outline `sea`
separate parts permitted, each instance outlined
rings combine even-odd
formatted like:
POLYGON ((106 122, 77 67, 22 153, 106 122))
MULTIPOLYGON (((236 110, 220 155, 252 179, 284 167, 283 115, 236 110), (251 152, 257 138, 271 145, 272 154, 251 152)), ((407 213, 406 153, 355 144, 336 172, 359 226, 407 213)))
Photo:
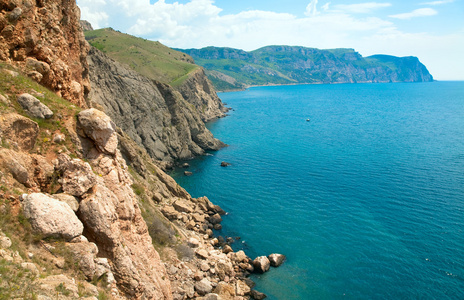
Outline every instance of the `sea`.
POLYGON ((193 197, 205 196, 228 212, 217 235, 236 237, 233 247, 236 251, 242 249, 252 258, 273 253, 285 254, 287 258, 283 265, 264 274, 250 276, 256 283, 255 289, 264 293, 271 299, 464 299, 464 82, 430 82, 426 83, 403 83, 304 85, 254 87, 240 92, 220 93, 219 97, 232 109, 227 117, 206 124, 216 137, 228 144, 226 148, 189 161, 192 176, 184 176, 181 168, 171 174, 193 197), (220 167, 222 161, 230 163, 229 167, 220 167))

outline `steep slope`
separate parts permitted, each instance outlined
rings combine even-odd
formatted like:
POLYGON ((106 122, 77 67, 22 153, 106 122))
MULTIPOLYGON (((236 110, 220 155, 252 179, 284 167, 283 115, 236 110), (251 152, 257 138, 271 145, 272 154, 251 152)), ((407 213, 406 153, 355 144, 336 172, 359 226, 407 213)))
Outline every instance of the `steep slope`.
POLYGON ((0 60, 11 62, 37 81, 46 86, 65 98, 82 107, 87 105, 85 100, 90 88, 88 78, 88 67, 86 61, 86 54, 88 50, 88 45, 85 40, 79 24, 80 12, 74 1, 0 1, 0 60))
MULTIPOLYGON (((342 83, 377 82, 405 82, 432 81, 433 77, 429 73, 424 65, 422 65, 416 57, 396 57, 384 55, 378 55, 365 58, 352 49, 339 49, 323 50, 312 48, 289 46, 268 46, 249 52, 237 49, 210 47, 199 49, 178 50, 190 55, 194 58, 196 62, 207 70, 222 73, 235 79, 240 83, 247 85, 285 84, 306 83, 342 83)), ((209 73, 214 83, 220 86, 218 73, 209 73)))
POLYGON ((113 60, 93 47, 89 53, 88 60, 90 67, 90 77, 92 84, 92 89, 90 97, 93 106, 99 106, 135 141, 144 147, 153 158, 160 160, 186 159, 194 156, 203 154, 207 150, 217 150, 225 145, 214 137, 206 128, 197 110, 184 100, 181 94, 166 84, 144 77, 126 66, 113 60))
POLYGON ((113 59, 127 66, 131 69, 148 78, 170 85, 181 93, 186 101, 192 104, 200 114, 201 118, 204 122, 224 116, 227 111, 220 99, 218 98, 212 85, 206 77, 202 68, 195 64, 192 58, 184 53, 179 52, 165 46, 158 42, 149 41, 126 34, 108 28, 85 32, 86 38, 92 46, 100 50, 113 59))

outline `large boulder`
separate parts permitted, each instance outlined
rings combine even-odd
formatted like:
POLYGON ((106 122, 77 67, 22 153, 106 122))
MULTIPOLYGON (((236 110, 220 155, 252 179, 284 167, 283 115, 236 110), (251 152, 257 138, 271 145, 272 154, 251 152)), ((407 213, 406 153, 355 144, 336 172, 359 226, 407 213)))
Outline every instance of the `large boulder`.
POLYGON ((259 273, 263 273, 267 272, 270 268, 270 263, 269 259, 265 256, 261 256, 254 259, 253 262, 254 270, 259 273))
POLYGON ((78 243, 66 243, 67 248, 71 251, 75 260, 78 264, 79 268, 82 272, 89 280, 93 279, 96 272, 96 266, 95 261, 97 253, 98 255, 98 250, 97 246, 93 243, 89 242, 82 242, 78 243))
POLYGON ((115 130, 116 128, 111 118, 101 111, 93 108, 79 112, 78 119, 83 130, 86 136, 90 138, 94 141, 96 145, 99 150, 105 153, 111 154, 115 154, 116 150, 117 150, 118 140, 117 134, 115 130))
POLYGON ((83 230, 83 224, 77 217, 69 205, 46 195, 41 193, 34 193, 23 197, 24 201, 23 205, 26 218, 29 219, 33 229, 45 237, 55 237, 62 238, 69 240, 82 234, 83 230))
POLYGON ((205 295, 211 292, 213 288, 212 287, 211 283, 207 278, 203 278, 202 280, 196 283, 195 284, 195 290, 201 295, 205 295))
POLYGON ((23 93, 17 97, 17 101, 26 112, 32 117, 42 119, 48 119, 52 117, 53 113, 47 106, 40 102, 40 100, 33 96, 27 93, 23 93))

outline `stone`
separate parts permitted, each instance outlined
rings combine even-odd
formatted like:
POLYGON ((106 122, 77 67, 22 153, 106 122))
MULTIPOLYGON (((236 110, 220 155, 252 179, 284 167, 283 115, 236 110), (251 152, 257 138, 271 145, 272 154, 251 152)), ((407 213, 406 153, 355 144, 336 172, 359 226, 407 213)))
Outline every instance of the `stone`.
POLYGON ((79 243, 67 243, 66 246, 72 253, 75 261, 77 261, 79 268, 86 277, 89 280, 93 279, 96 269, 95 263, 96 255, 98 254, 98 250, 97 246, 93 243, 89 242, 83 242, 79 243))
POLYGON ((244 282, 240 280, 237 280, 236 285, 236 295, 240 296, 244 296, 248 295, 251 291, 250 287, 244 282))
POLYGON ((83 230, 83 224, 77 217, 69 205, 41 193, 34 193, 25 197, 23 203, 24 215, 30 222, 33 229, 46 237, 57 237, 69 240, 82 234, 83 230))
POLYGON ((31 187, 29 180, 30 179, 28 171, 25 166, 16 159, 12 157, 10 159, 4 162, 10 172, 16 180, 22 184, 27 187, 31 187))
POLYGON ((10 13, 8 17, 9 21, 12 22, 17 21, 23 13, 21 8, 19 7, 15 7, 10 13))
POLYGON ((40 102, 40 100, 33 96, 27 93, 23 93, 17 97, 17 101, 26 112, 32 117, 42 119, 48 119, 52 117, 53 113, 47 106, 40 102))
POLYGON ((193 210, 190 206, 185 200, 180 200, 180 199, 176 201, 173 204, 174 210, 175 208, 178 212, 182 212, 189 213, 193 212, 193 210))
POLYGON ((203 272, 207 272, 210 268, 209 264, 206 262, 202 262, 200 266, 200 268, 203 272))
POLYGON ((243 250, 240 250, 232 254, 231 257, 232 261, 239 263, 239 262, 243 262, 248 260, 248 257, 243 250))
POLYGON ((77 212, 79 208, 79 203, 75 196, 70 195, 65 193, 61 193, 59 194, 55 194, 51 195, 51 197, 68 204, 74 212, 77 212))
POLYGON ((5 236, 0 236, 0 248, 3 249, 7 249, 11 247, 12 243, 10 239, 11 238, 9 238, 5 236))
POLYGON ((269 262, 270 260, 270 265, 273 267, 280 267, 278 266, 282 265, 286 258, 285 255, 279 254, 271 254, 268 256, 269 262))
POLYGON ((61 133, 55 133, 53 136, 52 141, 55 143, 61 143, 65 141, 65 135, 61 133))
POLYGON ((184 171, 184 175, 187 176, 191 176, 194 174, 192 172, 188 171, 184 171))
POLYGON ((8 98, 1 94, 0 95, 0 102, 6 105, 10 105, 11 104, 8 98))
POLYGON ((217 213, 215 214, 211 216, 210 215, 209 222, 214 225, 217 224, 218 224, 222 222, 222 220, 221 216, 217 213))
POLYGON ((195 281, 199 281, 203 279, 203 273, 199 270, 197 270, 194 275, 193 277, 195 281))
POLYGON ((197 256, 203 259, 204 259, 208 258, 209 254, 208 253, 205 249, 199 249, 195 252, 197 256))
POLYGON ((213 228, 216 230, 221 230, 222 229, 222 225, 220 224, 215 224, 213 228))
POLYGON ((107 282, 110 286, 114 281, 115 279, 110 266, 107 258, 106 258, 99 257, 94 259, 95 265, 95 277, 97 278, 101 278, 105 273, 107 276, 107 282))
POLYGON ((212 293, 208 293, 210 294, 205 295, 205 297, 203 297, 203 300, 221 300, 224 299, 219 296, 219 295, 212 293))
POLYGON ((63 176, 61 180, 62 186, 64 192, 71 195, 80 197, 96 184, 96 177, 92 170, 91 166, 86 162, 79 159, 71 159, 64 167, 63 165, 64 171, 63 176))
POLYGON ((36 59, 31 57, 28 57, 26 60, 26 66, 32 69, 42 75, 46 75, 50 73, 50 65, 47 63, 36 59))
POLYGON ((115 130, 115 125, 109 116, 108 117, 105 113, 94 108, 92 108, 80 112, 78 115, 78 119, 81 126, 86 136, 87 136, 93 140, 99 150, 105 153, 111 154, 115 154, 116 150, 117 150, 118 140, 117 134, 115 130))
POLYGON ((222 250, 223 253, 227 254, 233 252, 233 248, 232 250, 231 246, 227 245, 225 245, 222 250))
POLYGON ((191 166, 187 163, 184 163, 180 166, 183 168, 188 168, 191 166))
POLYGON ((190 239, 189 237, 188 244, 189 246, 193 248, 197 248, 198 247, 200 243, 198 239, 191 237, 190 239))
POLYGON ((205 295, 211 292, 213 288, 210 281, 206 278, 203 278, 201 281, 197 282, 196 282, 194 286, 199 295, 205 295))
POLYGON ((4 137, 12 141, 16 142, 21 150, 28 151, 32 150, 34 147, 39 134, 39 127, 37 123, 28 118, 15 113, 7 114, 1 116, 0 121, 0 134, 4 137))
POLYGON ((175 210, 172 206, 166 206, 162 207, 161 211, 166 218, 170 220, 176 220, 179 213, 179 212, 175 210))
POLYGON ((34 263, 26 262, 24 262, 19 265, 24 269, 29 270, 30 272, 36 276, 40 275, 40 273, 37 267, 34 263))
POLYGON ((255 272, 262 273, 264 273, 268 271, 270 267, 270 263, 269 259, 265 256, 259 256, 253 260, 253 265, 255 272))
POLYGON ((223 161, 222 161, 220 165, 222 166, 220 167, 227 167, 231 165, 230 163, 223 161))
POLYGON ((252 299, 259 300, 261 300, 267 298, 267 296, 265 294, 255 290, 251 290, 251 291, 250 295, 252 299))

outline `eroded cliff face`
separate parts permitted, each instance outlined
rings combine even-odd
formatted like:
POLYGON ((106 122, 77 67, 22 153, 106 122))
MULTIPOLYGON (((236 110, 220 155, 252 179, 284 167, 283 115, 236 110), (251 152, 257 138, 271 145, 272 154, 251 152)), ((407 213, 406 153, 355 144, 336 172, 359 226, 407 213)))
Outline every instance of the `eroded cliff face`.
MULTIPOLYGON (((225 145, 214 137, 206 127, 196 108, 184 99, 181 94, 168 85, 142 76, 125 66, 115 61, 93 47, 89 52, 88 59, 92 89, 90 95, 91 105, 102 108, 114 121, 120 127, 136 142, 144 147, 153 159, 168 161, 178 159, 185 159, 204 154, 206 150, 218 150, 225 145)), ((200 100, 198 105, 212 106, 203 92, 199 91, 198 99, 204 99, 204 104, 200 104, 200 100)), ((204 116, 212 117, 215 113, 206 114, 206 109, 204 116)), ((192 79, 192 84, 196 85, 199 82, 192 79)))
POLYGON ((59 95, 81 107, 87 107, 85 99, 89 91, 88 68, 86 56, 89 47, 84 37, 79 23, 80 13, 75 1, 11 0, 1 0, 0 5, 0 59, 14 65, 22 70, 35 80, 53 90, 59 95))
POLYGON ((215 89, 202 68, 194 71, 190 74, 188 79, 183 84, 177 88, 182 95, 189 103, 193 104, 199 113, 203 121, 206 122, 223 117, 228 110, 224 105, 217 95, 215 89))

